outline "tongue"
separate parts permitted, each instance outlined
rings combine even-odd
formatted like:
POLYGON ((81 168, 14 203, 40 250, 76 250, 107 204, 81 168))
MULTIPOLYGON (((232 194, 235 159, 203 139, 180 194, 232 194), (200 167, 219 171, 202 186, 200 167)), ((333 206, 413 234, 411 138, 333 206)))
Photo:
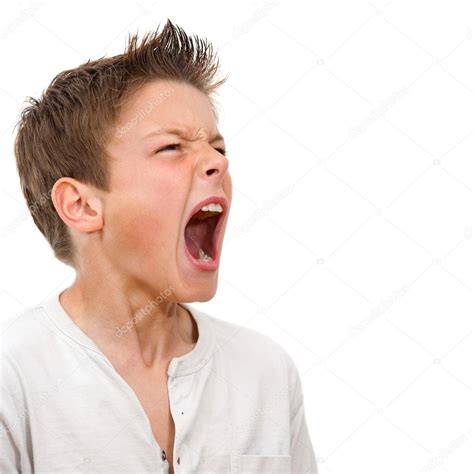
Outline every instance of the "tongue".
POLYGON ((201 220, 194 218, 190 220, 185 229, 185 239, 188 250, 194 258, 199 259, 199 248, 203 249, 208 256, 213 257, 212 252, 212 239, 215 227, 216 217, 210 217, 206 219, 201 220))

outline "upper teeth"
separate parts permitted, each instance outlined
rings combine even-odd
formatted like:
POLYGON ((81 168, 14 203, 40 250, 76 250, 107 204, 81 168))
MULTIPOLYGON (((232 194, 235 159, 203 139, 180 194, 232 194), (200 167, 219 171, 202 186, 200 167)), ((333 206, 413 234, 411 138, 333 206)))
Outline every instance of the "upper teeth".
POLYGON ((201 208, 202 211, 206 211, 221 212, 223 211, 223 209, 221 205, 217 203, 209 203, 201 208))

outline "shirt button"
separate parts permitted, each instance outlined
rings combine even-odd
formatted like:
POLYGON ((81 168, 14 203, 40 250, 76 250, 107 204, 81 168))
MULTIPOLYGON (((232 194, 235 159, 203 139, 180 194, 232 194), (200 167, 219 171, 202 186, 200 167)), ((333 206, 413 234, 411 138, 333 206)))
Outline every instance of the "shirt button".
POLYGON ((177 464, 180 464, 180 457, 178 457, 177 460, 177 464))
POLYGON ((161 457, 163 461, 166 460, 166 454, 164 450, 162 450, 161 457))

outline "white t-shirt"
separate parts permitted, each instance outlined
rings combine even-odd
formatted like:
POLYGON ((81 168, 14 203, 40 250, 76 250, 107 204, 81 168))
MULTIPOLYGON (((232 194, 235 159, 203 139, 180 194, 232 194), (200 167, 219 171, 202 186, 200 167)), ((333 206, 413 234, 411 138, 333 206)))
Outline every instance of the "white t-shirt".
MULTIPOLYGON (((24 310, 5 324, 2 333, 0 429, 0 473, 11 473, 169 473, 167 457, 154 438, 148 418, 137 396, 94 342, 73 322, 60 303, 61 289, 41 303, 24 310)), ((198 340, 190 352, 171 360, 168 370, 168 388, 171 411, 175 425, 173 466, 176 473, 317 473, 316 460, 306 424, 301 382, 298 370, 285 349, 263 333, 216 318, 187 304, 179 303, 191 313, 198 326, 198 340)))

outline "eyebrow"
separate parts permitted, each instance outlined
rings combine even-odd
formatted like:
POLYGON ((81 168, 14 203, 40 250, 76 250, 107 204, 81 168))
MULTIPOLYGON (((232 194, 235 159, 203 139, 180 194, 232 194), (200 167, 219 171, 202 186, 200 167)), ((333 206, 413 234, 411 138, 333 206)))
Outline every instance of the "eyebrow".
MULTIPOLYGON (((164 129, 159 129, 149 133, 143 137, 144 140, 156 136, 164 134, 173 134, 178 136, 184 139, 190 139, 190 135, 184 129, 180 128, 162 128, 164 129)), ((223 137, 219 132, 210 137, 210 142, 213 142, 221 140, 224 141, 223 137)))

